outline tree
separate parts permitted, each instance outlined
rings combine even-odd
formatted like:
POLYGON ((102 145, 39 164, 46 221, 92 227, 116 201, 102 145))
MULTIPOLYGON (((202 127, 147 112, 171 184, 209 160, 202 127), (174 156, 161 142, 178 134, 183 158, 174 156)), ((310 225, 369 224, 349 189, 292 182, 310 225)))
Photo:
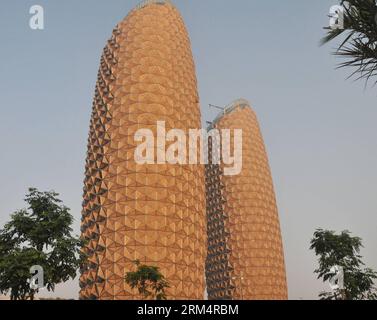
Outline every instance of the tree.
POLYGON ((39 289, 32 289, 28 281, 31 277, 30 268, 35 265, 42 266, 44 274, 44 284, 48 291, 54 291, 56 284, 75 278, 76 272, 84 257, 80 252, 82 244, 79 238, 73 237, 71 226, 74 218, 69 214, 70 209, 63 205, 61 200, 56 197, 60 194, 53 192, 41 192, 34 188, 30 188, 25 200, 29 207, 15 212, 8 223, 0 231, 0 293, 5 294, 9 292, 11 300, 18 300, 33 299, 39 289))
POLYGON ((158 300, 166 300, 167 298, 165 291, 166 288, 169 288, 169 284, 156 266, 149 266, 141 264, 139 260, 135 260, 134 263, 138 269, 134 272, 127 272, 125 279, 126 283, 133 289, 137 288, 140 295, 142 295, 145 299, 150 298, 158 300))
POLYGON ((342 231, 339 235, 332 231, 317 229, 314 234, 311 244, 310 249, 315 251, 316 256, 319 256, 319 268, 314 271, 318 276, 318 279, 322 278, 325 283, 336 274, 331 271, 331 267, 338 266, 343 268, 344 276, 344 289, 338 289, 331 292, 322 292, 320 295, 321 300, 377 300, 377 292, 373 282, 377 277, 377 273, 369 268, 362 268, 364 264, 361 259, 360 250, 362 247, 362 240, 358 237, 352 237, 350 231, 342 231))
MULTIPOLYGON (((340 3, 343 9, 343 16, 344 28, 333 28, 330 27, 324 28, 329 30, 326 36, 322 39, 321 43, 325 44, 344 34, 344 38, 334 53, 335 55, 348 59, 339 65, 339 68, 344 67, 351 67, 355 68, 350 77, 356 76, 357 80, 364 79, 368 82, 373 77, 377 76, 377 0, 341 0, 340 3)), ((377 83, 376 79, 375 84, 377 83)))

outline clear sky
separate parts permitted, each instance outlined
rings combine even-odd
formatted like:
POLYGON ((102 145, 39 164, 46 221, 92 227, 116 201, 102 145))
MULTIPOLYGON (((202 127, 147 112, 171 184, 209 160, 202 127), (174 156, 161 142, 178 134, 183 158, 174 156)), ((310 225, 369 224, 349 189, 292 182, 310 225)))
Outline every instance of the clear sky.
MULTIPOLYGON (((334 70, 339 60, 330 55, 333 46, 319 47, 318 43, 324 32, 322 27, 328 24, 328 10, 338 0, 276 0, 272 1, 250 0, 174 0, 183 16, 191 38, 197 73, 202 109, 203 121, 212 120, 217 112, 207 108, 208 104, 225 105, 237 98, 243 97, 249 100, 258 114, 268 151, 276 190, 284 243, 290 299, 315 299, 319 291, 327 287, 315 279, 316 258, 308 249, 311 237, 317 226, 340 231, 346 229, 363 238, 365 247, 362 253, 369 267, 377 269, 377 167, 377 106, 376 102, 377 88, 364 88, 364 83, 345 80, 349 70, 334 70)), ((55 189, 75 216, 75 231, 79 233, 79 227, 85 155, 92 101, 101 52, 115 25, 137 4, 138 0, 2 0, 0 7, 0 92, 1 96, 0 155, 0 227, 12 212, 25 206, 22 200, 29 185, 45 190, 55 189), (29 8, 36 3, 45 8, 45 31, 34 31, 29 28, 29 8)), ((78 286, 77 281, 58 287, 54 296, 77 298, 78 286)))

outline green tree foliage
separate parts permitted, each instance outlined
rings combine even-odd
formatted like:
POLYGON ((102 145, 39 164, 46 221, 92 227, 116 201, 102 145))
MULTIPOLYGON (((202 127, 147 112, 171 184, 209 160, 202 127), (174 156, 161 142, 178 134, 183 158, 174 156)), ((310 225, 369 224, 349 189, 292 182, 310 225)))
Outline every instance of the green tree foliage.
POLYGON ((326 282, 335 275, 331 272, 331 267, 338 266, 343 267, 344 275, 344 289, 331 292, 322 292, 319 297, 323 300, 377 300, 377 292, 373 282, 377 277, 377 273, 369 268, 363 268, 364 264, 361 259, 360 250, 362 247, 362 240, 358 237, 352 237, 349 231, 344 231, 338 234, 333 231, 319 229, 315 231, 311 244, 310 249, 315 251, 316 256, 318 256, 319 267, 314 272, 318 275, 318 279, 321 279, 326 282))
POLYGON ((137 268, 136 272, 127 272, 125 279, 126 283, 133 289, 137 288, 140 295, 142 295, 145 299, 150 298, 158 300, 166 300, 167 298, 165 291, 166 288, 169 288, 169 284, 156 266, 149 266, 141 264, 139 260, 137 260, 134 262, 137 268))
POLYGON ((365 79, 367 83, 369 80, 377 75, 377 0, 341 0, 340 3, 344 9, 344 29, 338 29, 324 28, 329 30, 327 35, 322 40, 322 44, 329 42, 342 35, 345 37, 342 40, 334 54, 341 57, 346 58, 346 61, 340 64, 339 67, 353 67, 354 71, 351 73, 350 77, 356 76, 357 79, 365 79))
POLYGON ((0 231, 0 293, 5 294, 10 293, 11 300, 18 300, 33 299, 38 290, 31 289, 28 280, 31 276, 30 268, 35 265, 40 265, 44 272, 44 284, 48 291, 54 291, 55 285, 76 277, 76 272, 84 258, 80 251, 82 244, 80 240, 71 235, 73 219, 66 206, 62 205, 62 201, 57 198, 58 194, 54 192, 41 192, 34 188, 30 188, 25 200, 28 205, 28 209, 23 209, 15 212, 8 223, 0 231))

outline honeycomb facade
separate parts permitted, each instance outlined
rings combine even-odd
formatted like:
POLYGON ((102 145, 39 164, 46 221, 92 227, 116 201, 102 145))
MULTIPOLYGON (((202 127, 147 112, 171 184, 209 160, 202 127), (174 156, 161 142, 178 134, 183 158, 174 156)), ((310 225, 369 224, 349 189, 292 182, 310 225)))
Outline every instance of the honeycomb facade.
POLYGON ((241 174, 234 176, 224 176, 224 165, 211 163, 206 168, 208 254, 206 264, 206 272, 208 296, 210 300, 229 299, 252 300, 264 300, 287 299, 287 290, 284 257, 278 214, 270 169, 264 144, 256 116, 246 100, 239 100, 227 107, 224 111, 214 122, 212 127, 218 129, 243 129, 243 165, 241 174))
POLYGON ((206 250, 205 213, 205 189, 204 166, 159 164, 151 165, 139 165, 135 163, 134 154, 137 145, 134 140, 135 131, 142 128, 149 129, 156 135, 156 121, 166 121, 166 130, 175 129, 201 128, 198 92, 190 41, 182 19, 176 8, 167 1, 147 1, 135 8, 115 29, 102 55, 92 112, 87 155, 82 218, 82 238, 87 241, 84 251, 88 256, 87 263, 82 266, 80 281, 80 299, 103 299, 116 300, 140 298, 135 290, 131 290, 124 280, 126 272, 134 270, 134 259, 149 265, 158 266, 170 284, 167 294, 168 299, 203 299, 205 290, 204 275, 206 250))

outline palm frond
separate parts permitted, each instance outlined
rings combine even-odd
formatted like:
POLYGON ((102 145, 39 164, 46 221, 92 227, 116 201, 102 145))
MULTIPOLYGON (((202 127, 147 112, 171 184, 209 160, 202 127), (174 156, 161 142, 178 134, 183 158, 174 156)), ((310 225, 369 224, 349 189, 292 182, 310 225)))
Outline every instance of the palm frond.
MULTIPOLYGON (((345 39, 338 45, 334 55, 347 59, 338 65, 338 68, 351 67, 355 69, 349 77, 356 77, 356 80, 364 79, 368 83, 372 78, 376 77, 377 69, 377 0, 355 0, 343 1, 340 3, 343 7, 344 11, 344 29, 336 29, 326 28, 328 31, 326 35, 321 41, 321 45, 328 43, 339 37, 341 35, 345 35, 345 39)), ((376 85, 377 79, 374 83, 376 85)))

